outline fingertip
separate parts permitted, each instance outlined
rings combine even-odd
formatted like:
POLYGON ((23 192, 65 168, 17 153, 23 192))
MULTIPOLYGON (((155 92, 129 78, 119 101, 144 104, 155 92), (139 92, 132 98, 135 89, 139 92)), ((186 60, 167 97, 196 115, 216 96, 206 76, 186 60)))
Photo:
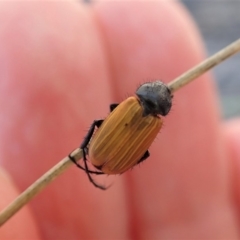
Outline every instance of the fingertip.
POLYGON ((232 137, 240 137, 239 133, 240 131, 240 118, 234 118, 230 120, 229 120, 225 122, 224 121, 224 126, 227 136, 232 137))
POLYGON ((240 227, 239 223, 240 215, 240 118, 236 118, 226 121, 223 125, 223 130, 229 155, 230 177, 230 183, 233 202, 233 207, 237 217, 238 221, 238 227, 240 227))
MULTIPOLYGON (((139 228, 147 234, 142 238, 150 238, 159 232, 157 223, 161 223, 161 229, 169 227, 175 220, 184 221, 196 211, 207 208, 213 198, 224 195, 223 187, 219 181, 222 170, 218 160, 221 156, 219 150, 222 146, 216 93, 210 74, 206 74, 179 91, 174 98, 174 107, 171 113, 166 118, 166 123, 169 127, 163 129, 150 149, 151 157, 142 167, 127 175, 129 180, 127 185, 131 215, 136 228, 132 230, 137 234, 139 228), (187 207, 186 201, 193 206, 194 210, 187 207)), ((205 55, 203 44, 198 29, 187 12, 180 3, 173 1, 148 1, 144 2, 134 1, 102 2, 95 5, 95 12, 99 25, 107 44, 115 90, 115 97, 121 100, 126 92, 134 94, 137 83, 149 78, 153 80, 158 79, 168 82, 202 61, 205 55)))
POLYGON ((160 79, 166 82, 171 80, 188 69, 202 59, 204 55, 204 51, 201 39, 198 31, 194 23, 189 15, 182 5, 174 1, 152 1, 148 2, 130 1, 111 2, 107 1, 99 1, 95 6, 94 10, 99 27, 106 43, 112 75, 112 81, 114 81, 115 91, 115 95, 119 98, 125 96, 126 91, 130 93, 134 92, 138 84, 148 80, 160 79))
MULTIPOLYGON (((1 111, 0 117, 1 127, 0 137, 1 162, 10 172, 19 188, 24 189, 55 164, 59 161, 73 149, 79 146, 87 130, 94 119, 104 118, 109 111, 109 105, 111 98, 111 87, 104 47, 90 8, 75 1, 29 1, 23 2, 1 3, 0 14, 0 45, 4 52, 4 56, 0 54, 0 75, 3 83, 0 87, 1 111)), ((121 184, 117 185, 115 190, 118 194, 112 194, 110 190, 104 195, 90 184, 85 173, 72 168, 60 177, 30 203, 34 212, 44 238, 83 238, 126 235, 122 228, 112 222, 112 228, 102 222, 115 218, 117 209, 121 214, 118 218, 122 224, 125 218, 124 207, 119 207, 123 202, 124 197, 122 197, 123 188, 121 184), (102 209, 101 205, 109 206, 102 209)))
MULTIPOLYGON (((226 139, 226 143, 229 151, 231 163, 235 166, 232 170, 237 171, 235 172, 236 177, 240 175, 238 174, 240 170, 240 118, 236 118, 234 119, 229 120, 225 122, 224 121, 223 128, 224 134, 226 139)), ((240 176, 238 179, 239 183, 239 188, 240 186, 240 176)), ((240 190, 239 193, 240 195, 240 190)))

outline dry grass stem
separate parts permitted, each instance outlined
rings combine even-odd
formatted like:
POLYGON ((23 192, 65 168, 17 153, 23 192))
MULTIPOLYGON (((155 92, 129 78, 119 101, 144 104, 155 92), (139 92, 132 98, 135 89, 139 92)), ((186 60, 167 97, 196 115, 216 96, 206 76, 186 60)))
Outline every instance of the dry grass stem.
POLYGON ((178 77, 169 83, 168 86, 169 87, 171 92, 173 93, 192 81, 212 68, 228 58, 240 51, 240 39, 238 39, 238 40, 229 45, 212 56, 208 58, 204 61, 191 69, 178 77))
MULTIPOLYGON (((11 203, 4 209, 0 213, 0 227, 19 210, 26 204, 36 195, 43 189, 58 176, 63 172, 70 166, 74 163, 67 157, 62 160, 42 176, 23 192, 11 203)), ((190 82, 198 77, 221 62, 240 51, 240 38, 234 42, 211 57, 210 57, 195 67, 191 69, 174 80, 168 84, 171 91, 173 93, 190 82)), ((71 155, 78 161, 82 158, 82 150, 78 148, 78 149, 74 150, 71 155)))

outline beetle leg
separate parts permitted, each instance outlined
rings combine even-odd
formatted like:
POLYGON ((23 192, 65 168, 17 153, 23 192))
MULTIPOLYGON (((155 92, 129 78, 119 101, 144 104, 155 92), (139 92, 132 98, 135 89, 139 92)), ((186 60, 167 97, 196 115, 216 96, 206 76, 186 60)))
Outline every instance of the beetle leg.
POLYGON ((150 155, 149 151, 147 150, 141 158, 137 163, 138 164, 142 162, 147 159, 150 155))
MULTIPOLYGON (((89 142, 94 132, 95 128, 95 126, 99 128, 101 125, 103 121, 104 120, 94 120, 94 121, 90 127, 90 128, 82 143, 80 147, 82 149, 83 155, 83 159, 85 163, 87 161, 86 154, 86 149, 89 142)), ((79 163, 77 163, 75 159, 69 153, 69 159, 79 168, 85 171, 93 174, 97 174, 99 175, 104 174, 103 172, 93 171, 92 171, 87 168, 82 167, 79 163)))
POLYGON ((88 168, 88 166, 86 160, 84 160, 85 170, 86 173, 89 179, 89 180, 94 186, 103 190, 106 190, 107 188, 96 183, 93 179, 90 174, 90 172, 88 168))
POLYGON ((110 104, 110 112, 111 112, 120 104, 115 103, 114 104, 110 104))
POLYGON ((95 171, 87 170, 78 163, 76 162, 75 158, 70 155, 72 154, 69 154, 68 157, 77 167, 85 171, 87 171, 92 174, 101 175, 106 173, 104 173, 99 171, 95 171))
MULTIPOLYGON (((87 147, 94 132, 96 125, 99 128, 104 120, 94 120, 94 121, 90 127, 90 128, 82 143, 80 147, 82 149, 83 155, 83 159, 85 163, 87 160, 87 156, 86 158, 87 152, 86 154, 87 150, 87 147)), ((74 163, 79 167, 79 164, 75 161, 74 163)), ((85 166, 85 171, 87 171, 87 169, 85 166)), ((80 167, 81 169, 83 168, 81 167, 80 167)))
POLYGON ((91 126, 90 127, 90 128, 82 143, 80 147, 82 149, 86 148, 89 143, 92 136, 94 132, 95 128, 96 125, 99 128, 104 120, 94 120, 91 126))

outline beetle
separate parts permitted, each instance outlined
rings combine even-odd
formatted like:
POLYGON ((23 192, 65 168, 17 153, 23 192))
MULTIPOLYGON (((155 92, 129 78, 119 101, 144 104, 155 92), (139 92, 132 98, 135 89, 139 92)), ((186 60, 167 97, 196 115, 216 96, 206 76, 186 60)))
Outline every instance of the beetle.
POLYGON ((119 104, 110 104, 110 114, 105 118, 107 119, 94 120, 80 147, 82 149, 84 166, 83 168, 71 155, 67 156, 80 168, 86 172, 90 181, 95 186, 104 190, 107 188, 96 183, 92 178, 90 174, 109 174, 121 174, 145 160, 150 156, 148 149, 156 137, 162 127, 163 121, 160 116, 166 116, 170 111, 172 104, 172 95, 167 85, 158 80, 157 81, 144 83, 136 90, 135 95, 128 98, 119 104), (92 171, 88 169, 87 160, 87 154, 91 163, 98 171, 92 171), (94 128, 98 128, 96 132, 94 128))

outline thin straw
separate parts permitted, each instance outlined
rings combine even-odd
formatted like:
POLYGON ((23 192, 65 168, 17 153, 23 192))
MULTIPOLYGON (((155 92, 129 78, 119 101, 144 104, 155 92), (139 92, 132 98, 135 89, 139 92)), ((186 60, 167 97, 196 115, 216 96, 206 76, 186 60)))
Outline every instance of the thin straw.
MULTIPOLYGON (((4 209, 0 213, 0 227, 19 210, 25 205, 36 195, 57 177, 73 164, 71 160, 67 156, 37 180, 29 187, 23 192, 11 203, 4 209)), ((191 69, 174 80, 168 84, 169 88, 172 93, 176 91, 190 82, 218 64, 233 55, 240 51, 240 39, 239 39, 217 53, 211 57, 210 57, 195 67, 191 69)), ((71 156, 75 158, 76 161, 79 161, 82 157, 82 150, 78 148, 71 153, 71 156)))
POLYGON ((191 69, 178 77, 169 83, 168 86, 171 92, 173 93, 192 81, 212 68, 228 58, 240 51, 240 39, 238 39, 238 40, 229 45, 212 56, 208 58, 204 61, 191 69))
MULTIPOLYGON (((67 157, 66 157, 63 159, 57 164, 48 171, 37 180, 23 192, 11 203, 4 209, 0 212, 0 227, 19 210, 26 204, 36 195, 50 183, 58 176, 62 173, 69 167, 74 163, 67 157)), ((79 147, 71 153, 71 156, 75 158, 76 161, 79 161, 82 157, 82 151, 79 147)))

